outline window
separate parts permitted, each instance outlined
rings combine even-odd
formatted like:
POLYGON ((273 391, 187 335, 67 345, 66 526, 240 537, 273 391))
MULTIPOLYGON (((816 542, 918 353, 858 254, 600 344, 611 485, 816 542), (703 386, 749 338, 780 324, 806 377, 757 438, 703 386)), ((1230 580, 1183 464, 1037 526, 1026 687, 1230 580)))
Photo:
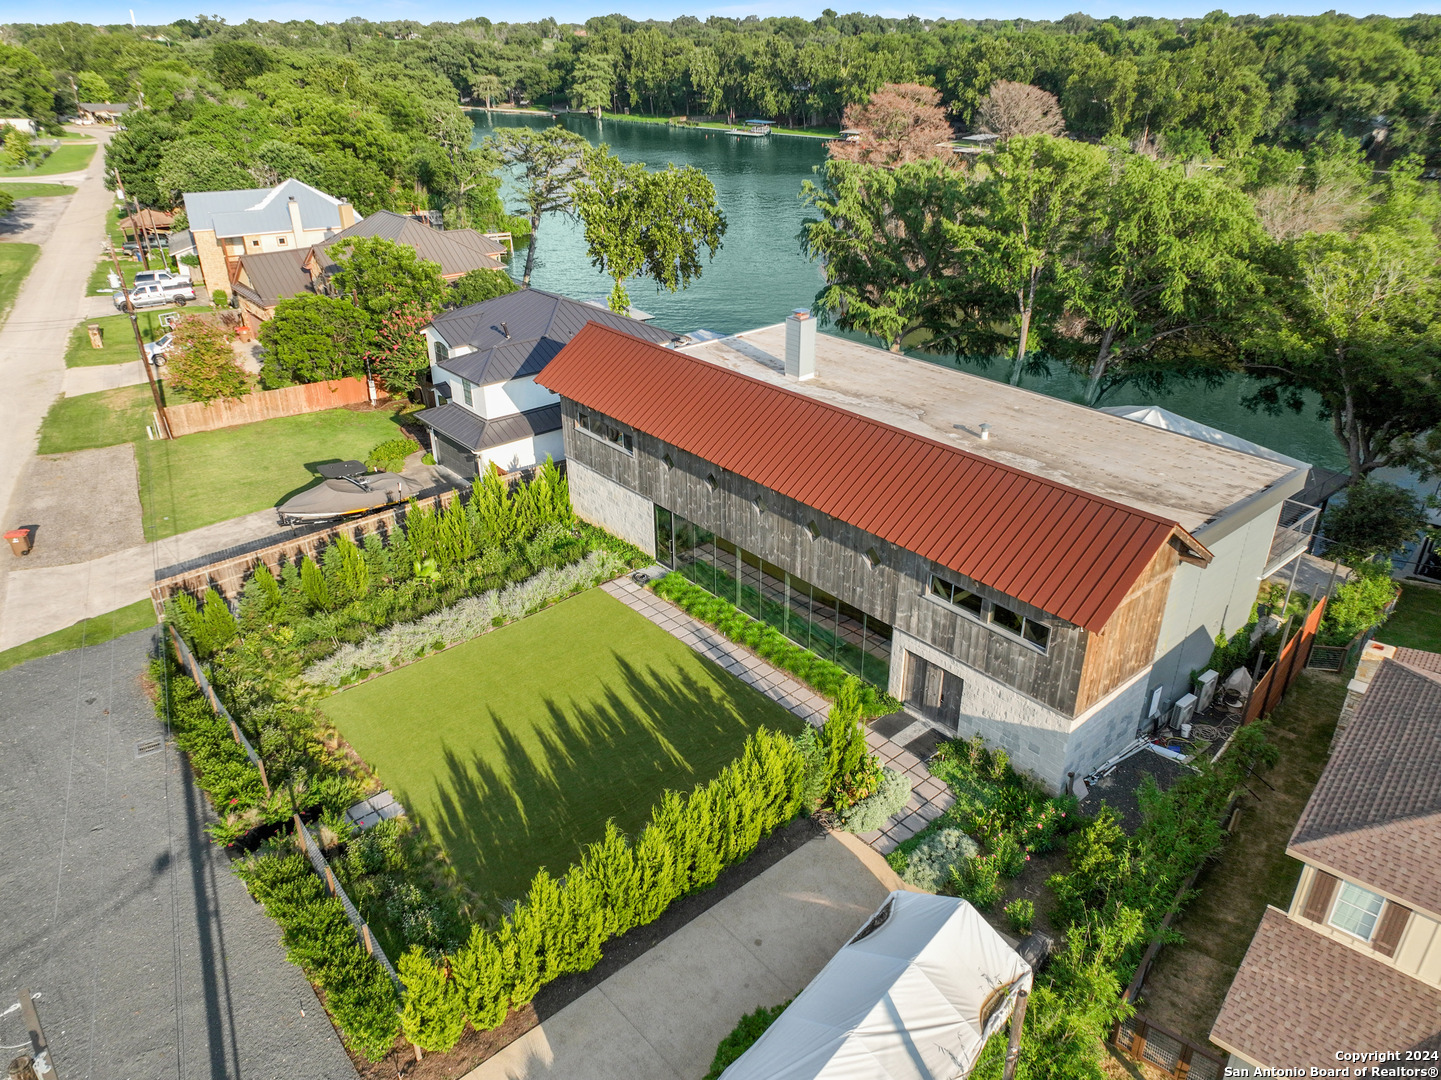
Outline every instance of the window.
POLYGON ((261 242, 258 238, 251 241, 253 247, 260 247, 261 242))
POLYGON ((878 568, 881 564, 882 560, 880 555, 873 546, 866 551, 866 557, 870 565, 873 569, 878 568))
POLYGON ((285 246, 288 240, 282 236, 277 239, 278 246, 285 246))
POLYGON ((674 460, 670 454, 667 451, 662 458, 663 463, 667 469, 673 469, 675 464, 674 460))
POLYGON ((933 574, 931 578, 931 593, 936 597, 963 610, 979 619, 983 617, 984 601, 980 596, 933 574))
POLYGON ((813 541, 819 537, 821 531, 817 523, 813 520, 808 522, 806 528, 813 541))
POLYGON ((462 379, 462 390, 464 402, 468 406, 473 406, 473 392, 476 385, 465 379, 462 379))
POLYGON ((584 412, 578 412, 576 420, 576 424, 577 428, 588 431, 590 430, 590 423, 588 414, 584 412))
POLYGON ((1331 925, 1367 941, 1372 938, 1384 901, 1383 897, 1349 882, 1342 882, 1329 921, 1331 925))
POLYGON ((1048 646, 1050 629, 1048 625, 1027 618, 1024 622, 1023 638, 1044 651, 1048 646))
POLYGON ((928 592, 931 596, 952 606, 997 630, 1013 636, 1044 652, 1049 647, 1050 627, 1043 622, 1031 619, 1005 606, 987 601, 978 594, 932 573, 928 592))
POLYGON ((1000 605, 992 604, 992 620, 994 624, 1017 635, 1022 634, 1024 619, 1020 614, 1000 605))
POLYGON ((709 473, 706 478, 706 482, 709 488, 713 491, 718 487, 718 480, 714 473, 709 473))
POLYGON ((437 365, 444 363, 448 358, 449 354, 447 345, 443 342, 437 341, 434 345, 434 360, 437 365))
POLYGON ((764 501, 761 496, 756 496, 753 501, 753 503, 759 515, 763 515, 767 509, 764 501))

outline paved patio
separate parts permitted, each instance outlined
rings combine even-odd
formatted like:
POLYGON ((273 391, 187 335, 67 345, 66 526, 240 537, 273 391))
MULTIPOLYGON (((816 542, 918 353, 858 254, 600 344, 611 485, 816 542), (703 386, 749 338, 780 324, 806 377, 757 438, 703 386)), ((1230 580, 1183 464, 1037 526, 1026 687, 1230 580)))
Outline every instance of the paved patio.
MULTIPOLYGON (((831 702, 795 678, 742 646, 729 641, 722 633, 624 576, 602 586, 606 591, 666 631, 816 727, 823 725, 831 702)), ((911 777, 913 789, 908 805, 879 830, 859 835, 862 840, 884 855, 912 836, 954 804, 954 796, 925 766, 924 757, 934 750, 937 738, 929 725, 907 714, 899 713, 872 721, 867 734, 867 742, 884 764, 911 777)))

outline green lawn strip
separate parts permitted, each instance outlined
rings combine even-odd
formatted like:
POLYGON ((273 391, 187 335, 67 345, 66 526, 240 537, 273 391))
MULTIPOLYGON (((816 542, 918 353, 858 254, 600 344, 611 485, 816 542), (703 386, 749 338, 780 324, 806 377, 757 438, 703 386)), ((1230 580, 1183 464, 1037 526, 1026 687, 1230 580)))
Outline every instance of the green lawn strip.
POLYGON ((28 661, 77 648, 101 644, 123 635, 156 625, 153 603, 146 599, 108 613, 83 620, 63 629, 0 652, 0 672, 28 661))
MULTIPOLYGON (((352 459, 364 459, 374 446, 399 434, 392 410, 354 410, 341 408, 188 435, 173 441, 146 441, 142 424, 136 447, 146 538, 155 540, 271 507, 320 480, 306 465, 352 459)), ((146 395, 146 416, 149 410, 147 388, 135 388, 146 395)))
POLYGON ((457 647, 329 697, 322 708, 350 744, 446 851, 462 880, 482 899, 519 897, 542 865, 559 875, 575 861, 584 845, 601 839, 608 818, 632 834, 642 825, 665 789, 687 790, 714 777, 740 753, 746 737, 760 725, 796 733, 803 722, 598 588, 457 647))
MULTIPOLYGON (((65 357, 66 367, 101 366, 136 361, 139 355, 128 317, 124 313, 81 322, 72 331, 65 357), (103 347, 97 350, 91 344, 87 328, 93 324, 101 326, 103 347)), ((137 312, 137 318, 144 342, 153 342, 168 332, 159 319, 172 308, 160 311, 148 310, 137 312)))
POLYGON ((39 245, 7 242, 0 244, 0 324, 8 314, 15 301, 21 286, 39 256, 40 250, 39 245))
POLYGON ((146 425, 152 422, 153 400, 147 383, 72 397, 59 397, 47 413, 41 425, 39 449, 40 454, 58 454, 131 442, 143 443, 146 439, 146 425))
POLYGON ((11 177, 23 177, 60 174, 79 171, 87 167, 96 149, 96 143, 87 145, 81 144, 60 146, 35 168, 18 167, 0 171, 0 176, 11 177))
POLYGON ((0 191, 4 191, 16 199, 36 197, 66 196, 74 194, 77 189, 73 186, 64 184, 48 183, 6 182, 0 182, 0 191))
POLYGON ((1204 867, 1195 884, 1196 894, 1174 926, 1185 942, 1165 946, 1146 983, 1138 1010, 1162 1025, 1205 1045, 1212 1025, 1267 905, 1288 908, 1301 866, 1284 852, 1295 825, 1324 767, 1346 688, 1345 677, 1308 671, 1293 684, 1281 706, 1273 714, 1272 742, 1280 749, 1280 760, 1272 770, 1248 782, 1249 792, 1243 790, 1241 826, 1216 859, 1204 867))
POLYGON ((1394 613, 1376 632, 1377 639, 1386 644, 1441 653, 1441 589, 1404 581, 1401 585, 1401 594, 1394 613))

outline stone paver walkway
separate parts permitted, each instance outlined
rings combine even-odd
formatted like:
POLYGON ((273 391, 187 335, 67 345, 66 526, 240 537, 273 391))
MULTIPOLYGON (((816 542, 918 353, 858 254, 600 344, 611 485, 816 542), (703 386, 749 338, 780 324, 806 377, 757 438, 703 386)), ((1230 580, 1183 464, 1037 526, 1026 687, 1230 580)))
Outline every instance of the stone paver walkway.
MULTIPOLYGON (((826 698, 741 645, 732 642, 718 630, 697 619, 625 576, 602 585, 605 591, 743 681, 818 728, 824 723, 831 704, 826 698)), ((878 721, 867 731, 867 742, 882 763, 910 777, 914 789, 907 805, 881 829, 859 837, 884 855, 912 836, 954 804, 954 797, 940 780, 932 775, 914 749, 925 744, 922 729, 929 730, 929 724, 898 714, 894 737, 886 736, 887 726, 878 721)))

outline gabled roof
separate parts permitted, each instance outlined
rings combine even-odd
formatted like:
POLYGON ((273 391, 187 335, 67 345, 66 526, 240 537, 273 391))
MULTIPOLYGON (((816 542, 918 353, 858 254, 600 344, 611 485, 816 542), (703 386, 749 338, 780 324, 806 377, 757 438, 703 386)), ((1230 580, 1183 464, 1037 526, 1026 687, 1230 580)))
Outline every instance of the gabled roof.
POLYGON ((308 230, 341 229, 340 207, 342 201, 297 180, 289 179, 272 188, 190 193, 183 195, 190 230, 213 230, 217 238, 259 233, 290 232, 289 199, 294 197, 299 207, 303 227, 308 230))
POLYGON ((274 306, 279 300, 298 295, 310 290, 310 278, 303 268, 308 254, 308 249, 291 249, 282 251, 244 255, 240 261, 245 281, 236 280, 234 287, 249 299, 266 307, 274 306))
MULTIPOLYGON (((1400 649, 1395 659, 1382 660, 1356 713, 1341 734, 1293 834, 1287 851, 1297 858, 1378 889, 1412 907, 1441 916, 1441 670, 1428 670, 1402 662, 1400 649)), ((1436 654, 1421 654, 1434 664, 1436 654)))
POLYGON ((453 350, 468 346, 476 351, 447 359, 438 366, 479 386, 537 374, 588 323, 593 322, 638 339, 667 344, 681 340, 681 335, 556 294, 532 288, 524 289, 443 314, 429 326, 453 350))
POLYGON ((455 402, 449 402, 436 408, 421 411, 413 417, 460 446, 478 451, 559 430, 562 424, 560 404, 555 404, 490 420, 481 417, 455 402))
POLYGON ((536 379, 541 385, 746 478, 1087 630, 1100 631, 1156 555, 1174 540, 1194 558, 1208 562, 1209 553, 1173 521, 1049 480, 811 398, 796 392, 594 324, 586 327, 536 379))
POLYGON ((1441 992, 1392 967, 1292 920, 1281 911, 1268 907, 1211 1031, 1211 1040, 1259 1065, 1275 1068, 1336 1068, 1337 1049, 1359 1052, 1441 1048, 1441 992))
POLYGON ((345 241, 360 237, 379 237, 412 247, 421 258, 440 264, 442 277, 455 277, 477 269, 501 270, 503 266, 499 257, 506 249, 499 243, 471 229, 441 230, 432 228, 404 215, 381 210, 358 222, 329 239, 313 246, 321 271, 329 275, 335 268, 332 250, 337 255, 343 254, 345 241))

